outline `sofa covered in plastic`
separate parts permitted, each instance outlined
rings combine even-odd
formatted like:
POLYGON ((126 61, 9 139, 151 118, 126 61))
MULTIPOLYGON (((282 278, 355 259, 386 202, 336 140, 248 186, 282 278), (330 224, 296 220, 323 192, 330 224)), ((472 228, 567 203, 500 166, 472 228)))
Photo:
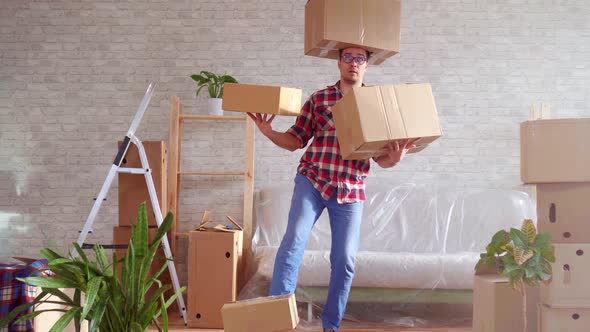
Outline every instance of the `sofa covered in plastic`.
MULTIPOLYGON (((359 249, 349 302, 401 302, 405 303, 420 302, 467 303, 471 302, 474 266, 494 233, 501 229, 519 228, 525 218, 536 220, 534 201, 524 192, 516 190, 442 187, 409 183, 395 183, 387 179, 369 178, 367 182, 367 199, 364 206, 359 249)), ((275 256, 282 237, 285 231, 294 183, 278 183, 260 187, 257 191, 255 199, 255 227, 252 248, 253 257, 250 266, 250 280, 243 289, 241 297, 263 296, 272 274, 275 256)), ((329 255, 330 247, 330 232, 327 211, 324 212, 314 227, 307 244, 300 271, 296 294, 297 300, 309 303, 309 315, 311 319, 312 302, 321 305, 327 293, 330 269, 329 255)))

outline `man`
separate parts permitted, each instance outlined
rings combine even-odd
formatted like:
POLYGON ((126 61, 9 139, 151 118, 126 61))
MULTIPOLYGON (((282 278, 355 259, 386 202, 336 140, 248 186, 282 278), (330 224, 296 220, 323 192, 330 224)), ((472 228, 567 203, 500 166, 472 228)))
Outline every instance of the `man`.
MULTIPOLYGON (((295 291, 299 269, 307 240, 312 228, 324 209, 328 209, 331 231, 331 250, 330 255, 331 269, 328 296, 321 316, 324 332, 337 332, 344 313, 354 273, 355 258, 358 248, 360 227, 365 190, 364 180, 369 173, 370 159, 345 161, 341 158, 331 111, 331 107, 354 87, 363 86, 363 79, 368 67, 369 52, 361 48, 347 48, 340 51, 338 66, 340 73, 340 80, 334 85, 313 93, 304 105, 293 126, 285 132, 278 132, 272 129, 271 124, 275 116, 248 113, 262 133, 279 147, 292 151, 306 146, 313 136, 312 142, 303 155, 298 166, 286 233, 283 238, 276 257, 270 291, 270 295, 290 294, 295 291)), ((402 159, 411 146, 408 140, 387 145, 379 156, 372 158, 378 165, 384 168, 392 167, 402 159)))

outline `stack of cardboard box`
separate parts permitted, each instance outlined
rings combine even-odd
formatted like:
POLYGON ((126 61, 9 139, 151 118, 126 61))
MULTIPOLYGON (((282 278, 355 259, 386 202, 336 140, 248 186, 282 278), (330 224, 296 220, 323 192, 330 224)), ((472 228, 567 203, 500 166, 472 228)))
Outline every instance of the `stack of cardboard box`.
POLYGON ((586 279, 590 271, 590 206, 589 202, 590 190, 590 119, 556 119, 527 121, 521 124, 521 175, 524 183, 536 185, 538 228, 540 232, 547 232, 551 234, 555 250, 556 260, 552 267, 552 279, 549 285, 541 285, 541 302, 538 306, 539 332, 561 332, 586 331, 590 325, 590 284, 586 279))
POLYGON ((590 207, 588 200, 590 196, 590 125, 590 119, 555 119, 553 120, 535 120, 523 122, 520 129, 521 151, 521 175, 523 183, 534 185, 536 190, 538 232, 550 232, 555 251, 556 262, 552 266, 552 281, 547 285, 543 284, 540 288, 527 287, 527 309, 523 312, 521 295, 511 288, 506 277, 479 271, 474 280, 474 303, 473 332, 523 331, 523 315, 527 316, 527 332, 577 332, 587 330, 590 323, 590 284, 585 280, 590 271, 590 207))
MULTIPOLYGON (((128 245, 131 237, 132 225, 136 224, 138 209, 141 203, 146 202, 149 230, 149 239, 152 240, 157 231, 157 223, 150 199, 144 174, 118 173, 118 199, 119 217, 118 226, 113 227, 113 244, 122 247, 114 251, 118 260, 122 259, 127 251, 123 246, 128 245)), ((165 216, 167 211, 166 197, 167 165, 167 153, 165 141, 144 141, 143 144, 148 161, 162 215, 165 216)), ((126 155, 120 167, 131 168, 142 168, 138 149, 135 144, 130 144, 126 155)), ((166 261, 164 250, 159 248, 150 271, 150 275, 154 275, 166 261)), ((166 271, 159 277, 164 284, 171 284, 170 274, 166 271)), ((173 237, 169 232, 168 237, 170 244, 173 237)), ((174 293, 170 291, 165 295, 169 296, 174 293)), ((120 147, 123 142, 118 142, 120 147)))

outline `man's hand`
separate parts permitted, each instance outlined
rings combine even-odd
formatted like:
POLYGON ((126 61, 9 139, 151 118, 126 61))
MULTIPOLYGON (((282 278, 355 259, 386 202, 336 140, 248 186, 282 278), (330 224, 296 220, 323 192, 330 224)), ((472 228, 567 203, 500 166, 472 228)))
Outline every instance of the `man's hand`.
POLYGON ((415 147, 415 144, 413 144, 413 140, 407 139, 403 140, 398 140, 388 143, 382 151, 380 155, 374 159, 380 167, 385 168, 393 167, 395 165, 404 158, 409 149, 415 147))
POLYGON ((259 129, 261 133, 271 140, 275 144, 280 147, 286 149, 290 151, 294 151, 299 148, 301 144, 295 136, 286 132, 283 133, 273 130, 271 124, 277 114, 269 115, 271 114, 253 114, 247 111, 247 114, 253 121, 259 129))
POLYGON ((255 115, 247 111, 247 115, 252 119, 263 135, 264 135, 269 138, 273 131, 271 124, 274 119, 276 115, 277 114, 273 114, 273 115, 269 117, 269 114, 258 114, 260 113, 255 114, 255 115))

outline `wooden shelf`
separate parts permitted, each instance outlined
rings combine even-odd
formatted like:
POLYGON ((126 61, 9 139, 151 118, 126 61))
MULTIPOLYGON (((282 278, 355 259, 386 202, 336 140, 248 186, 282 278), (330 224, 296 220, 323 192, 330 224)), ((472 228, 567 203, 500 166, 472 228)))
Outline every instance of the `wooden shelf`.
POLYGON ((233 171, 235 172, 229 171, 216 171, 218 172, 212 171, 181 171, 183 172, 178 172, 178 175, 201 175, 222 176, 227 176, 231 175, 242 176, 246 175, 247 173, 243 171, 233 171))
MULTIPOLYGON (((170 124, 168 157, 170 161, 168 171, 168 210, 174 213, 176 220, 180 220, 179 216, 178 199, 180 192, 180 185, 181 177, 189 175, 228 176, 243 176, 244 185, 243 198, 243 262, 244 266, 249 265, 247 261, 251 251, 253 226, 254 168, 255 142, 255 124, 246 114, 235 116, 223 116, 192 114, 183 114, 184 107, 177 96, 170 97, 170 124), (181 155, 182 131, 184 122, 190 120, 223 121, 245 121, 244 151, 245 149, 244 164, 244 171, 181 171, 181 155)), ((174 246, 177 237, 186 237, 188 233, 175 232, 172 241, 174 246)))
POLYGON ((180 114, 179 117, 180 121, 189 120, 205 120, 232 121, 244 121, 248 118, 245 116, 221 116, 209 115, 187 114, 180 114))

